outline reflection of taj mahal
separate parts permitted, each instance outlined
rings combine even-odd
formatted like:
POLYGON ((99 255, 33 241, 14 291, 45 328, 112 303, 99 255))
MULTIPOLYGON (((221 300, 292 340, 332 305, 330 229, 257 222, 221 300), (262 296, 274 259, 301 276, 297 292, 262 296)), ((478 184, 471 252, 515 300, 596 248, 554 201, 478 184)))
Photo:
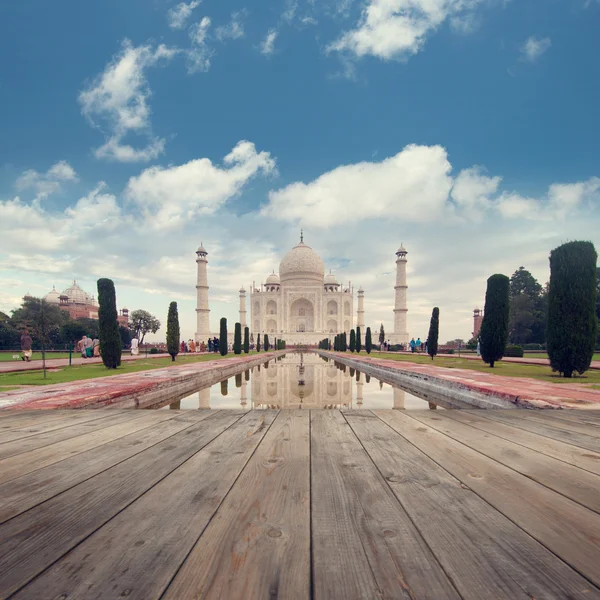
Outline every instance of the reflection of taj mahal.
MULTIPOLYGON (((285 340, 288 345, 301 344, 315 345, 325 337, 332 338, 338 333, 349 332, 357 325, 365 336, 364 301, 364 292, 361 287, 357 293, 357 311, 354 319, 354 291, 350 282, 343 286, 332 273, 325 275, 324 263, 318 254, 305 244, 301 235, 300 242, 285 255, 279 266, 279 274, 272 272, 258 288, 253 282, 250 292, 250 318, 247 320, 246 299, 246 289, 240 289, 240 322, 243 328, 248 326, 252 334, 268 334, 272 342, 276 338, 285 340)), ((402 246, 397 252, 397 273, 395 290, 394 331, 386 336, 394 343, 407 343, 408 337, 406 326, 406 251, 402 246)), ((198 275, 197 284, 197 327, 195 337, 197 341, 205 341, 212 336, 209 319, 207 264, 207 252, 201 244, 197 252, 198 275)))

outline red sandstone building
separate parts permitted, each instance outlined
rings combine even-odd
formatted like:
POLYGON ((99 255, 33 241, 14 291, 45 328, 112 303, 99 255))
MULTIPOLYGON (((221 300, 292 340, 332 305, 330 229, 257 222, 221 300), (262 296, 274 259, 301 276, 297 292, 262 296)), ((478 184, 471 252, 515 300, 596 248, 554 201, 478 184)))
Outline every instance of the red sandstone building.
MULTIPOLYGON (((91 296, 81 289, 74 280, 72 285, 61 293, 57 292, 55 287, 43 298, 49 303, 58 305, 61 310, 67 311, 72 319, 87 318, 98 319, 98 303, 94 296, 91 296)), ((128 327, 129 316, 127 308, 123 308, 119 313, 118 318, 119 325, 128 327)))
POLYGON ((473 317, 474 321, 472 337, 477 338, 479 335, 483 318, 483 311, 477 307, 474 311, 473 317))

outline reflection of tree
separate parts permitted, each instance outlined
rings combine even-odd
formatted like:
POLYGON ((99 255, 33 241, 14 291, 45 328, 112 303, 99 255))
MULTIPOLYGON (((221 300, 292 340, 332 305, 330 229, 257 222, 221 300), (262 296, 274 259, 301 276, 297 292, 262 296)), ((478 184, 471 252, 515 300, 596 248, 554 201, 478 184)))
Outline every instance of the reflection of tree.
POLYGON ((223 381, 221 381, 221 395, 223 396, 227 396, 228 394, 228 381, 227 379, 223 381))
POLYGON ((361 372, 357 370, 356 373, 356 381, 359 382, 360 382, 360 380, 361 372))
POLYGON ((235 375, 235 382, 236 388, 241 388, 242 384, 242 375, 243 374, 239 373, 235 375))
POLYGON ((370 382, 370 375, 368 374, 365 375, 366 383, 369 384, 370 382))
POLYGON ((250 379, 250 370, 246 370, 245 373, 245 381, 249 381, 250 379))

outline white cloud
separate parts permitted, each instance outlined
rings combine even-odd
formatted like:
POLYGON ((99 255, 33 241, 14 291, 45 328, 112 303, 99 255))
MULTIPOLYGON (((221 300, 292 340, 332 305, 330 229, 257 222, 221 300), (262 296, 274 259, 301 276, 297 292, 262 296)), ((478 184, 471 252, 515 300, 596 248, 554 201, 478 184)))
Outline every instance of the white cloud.
POLYGON ((196 215, 213 213, 229 199, 239 193, 252 177, 260 173, 267 174, 275 171, 275 162, 268 152, 257 152, 253 143, 241 140, 223 160, 224 168, 214 165, 208 158, 196 159, 179 166, 165 167, 156 166, 145 170, 139 175, 130 179, 125 192, 126 197, 137 204, 142 210, 150 226, 161 228, 180 226, 196 215))
POLYGON ((65 161, 60 161, 55 164, 43 175, 35 170, 31 169, 24 171, 20 177, 16 181, 15 186, 18 190, 35 189, 38 200, 44 198, 51 194, 60 191, 62 182, 72 182, 77 181, 76 171, 65 161))
POLYGON ((216 29, 215 34, 216 38, 220 41, 228 39, 237 39, 244 36, 244 27, 242 21, 242 12, 236 12, 231 14, 231 21, 225 26, 221 26, 216 29))
POLYGON ((471 168, 462 170, 455 179, 451 194, 452 198, 459 208, 468 212, 469 216, 476 219, 481 218, 483 212, 491 207, 492 197, 496 194, 499 185, 501 181, 501 177, 490 177, 486 175, 483 168, 475 166, 471 168))
POLYGON ((304 25, 317 25, 318 21, 313 17, 310 16, 306 16, 302 18, 301 17, 300 22, 304 25))
POLYGON ((384 59, 405 58, 416 53, 421 49, 429 35, 449 18, 453 19, 454 26, 464 28, 473 24, 470 14, 482 0, 371 0, 363 11, 356 28, 345 33, 327 48, 331 51, 346 51, 358 57, 369 55, 384 59))
POLYGON ((412 222, 427 221, 440 216, 446 205, 452 182, 450 175, 451 168, 445 149, 440 146, 425 146, 409 145, 396 155, 379 162, 365 162, 337 167, 307 184, 298 181, 269 194, 269 204, 262 209, 262 214, 277 219, 299 222, 312 227, 325 228, 338 224, 381 217, 398 218, 412 222))
POLYGON ((536 62, 551 46, 551 42, 550 38, 537 38, 534 36, 530 36, 522 47, 521 52, 522 60, 532 63, 536 62))
POLYGON ((274 51, 274 46, 278 33, 275 29, 270 29, 267 34, 265 38, 260 45, 261 53, 265 55, 271 55, 274 51))
POLYGON ((164 150, 164 140, 151 136, 150 111, 148 102, 151 92, 144 72, 150 67, 173 58, 179 52, 162 44, 155 48, 149 45, 135 47, 126 39, 121 51, 106 68, 79 96, 82 112, 94 126, 105 129, 108 133, 107 142, 94 152, 97 157, 127 162, 146 161, 157 157, 164 150), (146 145, 141 148, 135 148, 123 141, 128 134, 136 134, 146 139, 146 145))
POLYGON ((187 51, 188 61, 188 73, 194 73, 199 71, 204 72, 209 71, 210 65, 210 61, 214 53, 209 47, 207 42, 208 36, 208 30, 211 24, 211 19, 208 17, 204 17, 197 23, 190 28, 190 38, 192 42, 192 48, 187 51))
POLYGON ((172 29, 183 29, 193 10, 200 5, 200 0, 195 0, 189 3, 181 2, 167 12, 167 18, 169 25, 172 29))

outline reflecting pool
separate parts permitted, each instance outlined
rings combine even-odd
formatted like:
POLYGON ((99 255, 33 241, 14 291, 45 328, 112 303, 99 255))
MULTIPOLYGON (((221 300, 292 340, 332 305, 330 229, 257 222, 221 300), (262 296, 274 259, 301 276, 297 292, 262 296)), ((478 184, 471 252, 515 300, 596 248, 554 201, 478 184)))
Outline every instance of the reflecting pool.
POLYGON ((339 363, 327 361, 316 354, 310 353, 291 353, 255 367, 203 390, 197 392, 171 405, 171 408, 192 409, 259 409, 263 408, 286 409, 332 409, 336 408, 357 409, 429 409, 429 403, 413 395, 339 363))

